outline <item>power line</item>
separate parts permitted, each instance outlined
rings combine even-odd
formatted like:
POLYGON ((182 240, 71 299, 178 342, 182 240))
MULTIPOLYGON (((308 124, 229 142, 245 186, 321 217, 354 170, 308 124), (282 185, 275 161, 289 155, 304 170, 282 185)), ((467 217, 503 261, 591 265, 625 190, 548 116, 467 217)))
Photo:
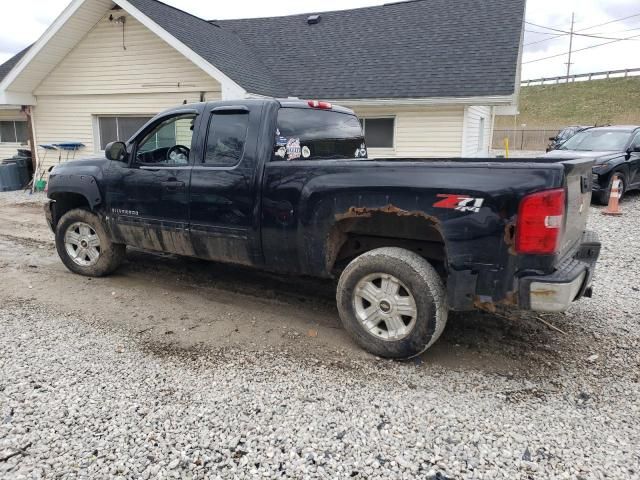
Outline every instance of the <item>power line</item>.
MULTIPOLYGON (((606 22, 599 24, 594 25, 576 30, 576 32, 581 32, 592 29, 598 27, 615 23, 631 18, 640 17, 640 13, 635 14, 624 17, 619 18, 606 22)), ((526 21, 525 23, 540 28, 557 32, 568 33, 564 30, 562 30, 552 27, 541 25, 526 21)))
MULTIPOLYGON (((613 43, 625 40, 629 40, 635 38, 640 37, 640 34, 625 38, 624 38, 589 46, 572 51, 575 52, 573 53, 586 50, 613 43)), ((549 59, 567 55, 570 52, 565 52, 563 53, 554 55, 537 59, 532 60, 525 62, 521 62, 524 64, 533 63, 549 59)))
POLYGON ((552 35, 558 35, 555 33, 549 32, 545 32, 533 30, 525 29, 525 32, 537 34, 552 35))
POLYGON ((554 28, 541 25, 526 21, 524 22, 527 24, 536 27, 554 31, 554 32, 569 33, 567 31, 554 28))
MULTIPOLYGON (((613 37, 609 37, 601 36, 593 34, 586 34, 578 33, 574 31, 573 33, 569 31, 552 28, 542 26, 530 23, 531 22, 526 22, 526 23, 542 28, 547 28, 556 32, 560 32, 557 36, 568 35, 573 35, 591 38, 610 40, 621 40, 623 39, 613 37)), ((554 35, 556 34, 544 32, 532 32, 534 33, 538 33, 550 35, 554 35)), ((528 30, 531 32, 533 31, 528 30)))
POLYGON ((548 41, 557 39, 561 37, 565 37, 567 35, 565 34, 556 34, 555 36, 548 38, 543 39, 538 41, 530 42, 523 45, 523 46, 527 47, 525 46, 533 45, 541 43, 548 41))
POLYGON ((627 19, 636 17, 640 16, 640 12, 632 15, 620 18, 614 20, 599 24, 588 27, 579 30, 577 31, 582 31, 589 30, 593 28, 619 22, 627 19))
POLYGON ((636 27, 636 28, 625 29, 623 30, 619 30, 611 32, 600 32, 590 33, 593 35, 607 35, 611 34, 622 33, 632 31, 640 30, 640 27, 636 27))

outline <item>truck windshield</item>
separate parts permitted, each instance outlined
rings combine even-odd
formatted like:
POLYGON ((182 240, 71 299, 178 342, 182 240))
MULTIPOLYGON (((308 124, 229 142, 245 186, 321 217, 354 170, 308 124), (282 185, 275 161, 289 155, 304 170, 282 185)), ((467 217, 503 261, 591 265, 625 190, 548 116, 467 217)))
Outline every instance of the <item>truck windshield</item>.
POLYGON ((278 115, 277 128, 275 137, 273 157, 273 161, 294 160, 343 159, 366 158, 366 151, 361 124, 355 115, 327 110, 320 110, 304 108, 280 108, 278 115))
POLYGON ((577 133, 566 141, 560 148, 560 150, 591 151, 622 151, 626 145, 630 138, 631 133, 623 130, 597 129, 591 129, 577 133))

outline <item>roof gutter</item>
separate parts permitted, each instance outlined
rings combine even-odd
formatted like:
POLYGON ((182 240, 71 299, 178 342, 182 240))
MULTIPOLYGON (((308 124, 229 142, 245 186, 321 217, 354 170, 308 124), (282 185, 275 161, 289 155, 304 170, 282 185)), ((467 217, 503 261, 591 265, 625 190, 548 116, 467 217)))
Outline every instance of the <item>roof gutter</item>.
POLYGON ((485 96, 463 97, 442 97, 420 98, 391 98, 369 99, 346 99, 327 99, 327 101, 338 104, 342 104, 352 106, 428 106, 451 105, 480 105, 484 106, 501 105, 511 105, 514 100, 514 95, 506 95, 504 96, 485 96))
POLYGON ((4 108, 5 106, 18 105, 20 106, 25 105, 37 105, 36 99, 34 96, 28 93, 20 93, 4 91, 0 90, 0 108, 4 108))

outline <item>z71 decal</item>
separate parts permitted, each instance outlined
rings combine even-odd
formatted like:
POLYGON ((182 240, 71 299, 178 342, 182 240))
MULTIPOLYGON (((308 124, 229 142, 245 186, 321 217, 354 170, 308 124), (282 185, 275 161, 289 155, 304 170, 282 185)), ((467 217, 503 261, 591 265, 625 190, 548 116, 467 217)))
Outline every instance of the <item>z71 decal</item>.
POLYGON ((433 207, 451 209, 463 212, 469 212, 478 213, 483 204, 484 200, 483 198, 477 198, 456 194, 436 194, 437 197, 443 199, 433 204, 433 207))

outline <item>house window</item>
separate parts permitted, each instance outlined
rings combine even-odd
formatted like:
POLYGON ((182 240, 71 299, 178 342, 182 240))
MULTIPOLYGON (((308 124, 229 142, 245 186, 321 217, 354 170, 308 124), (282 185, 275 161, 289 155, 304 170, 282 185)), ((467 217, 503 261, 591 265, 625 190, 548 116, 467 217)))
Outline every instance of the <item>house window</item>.
POLYGON ((98 116, 98 124, 101 150, 104 150, 107 144, 114 141, 120 141, 125 142, 145 124, 149 121, 151 117, 125 116, 98 116))
POLYGON ((368 148, 394 148, 395 118, 391 117, 392 118, 367 118, 361 119, 365 136, 365 141, 368 148))
POLYGON ((28 138, 27 121, 0 121, 0 143, 26 143, 28 138))
POLYGON ((478 127, 478 152, 482 152, 484 150, 485 134, 485 119, 484 117, 480 117, 478 127))

